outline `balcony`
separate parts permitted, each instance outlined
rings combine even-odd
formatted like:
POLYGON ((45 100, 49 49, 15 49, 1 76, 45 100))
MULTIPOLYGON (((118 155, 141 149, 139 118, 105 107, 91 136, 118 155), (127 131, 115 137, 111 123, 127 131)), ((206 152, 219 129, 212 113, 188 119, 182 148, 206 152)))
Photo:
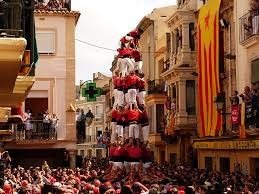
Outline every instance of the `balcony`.
POLYGON ((259 43, 259 15, 255 15, 255 17, 251 11, 250 11, 239 19, 240 29, 240 35, 239 40, 240 38, 240 44, 246 48, 250 47, 257 43, 259 43))
POLYGON ((34 71, 35 67, 34 54, 35 45, 34 32, 34 20, 33 7, 34 1, 18 0, 6 0, 5 7, 0 14, 0 72, 2 72, 2 75, 0 75, 0 80, 1 84, 0 89, 0 106, 5 107, 12 107, 17 106, 22 103, 25 99, 34 82, 34 71))
POLYGON ((155 79, 157 80, 149 80, 148 83, 148 95, 153 94, 163 94, 165 91, 165 83, 164 81, 160 79, 155 79))
POLYGON ((1 123, 0 126, 0 135, 1 141, 15 141, 17 145, 18 144, 52 144, 56 142, 57 138, 57 133, 55 129, 51 127, 48 129, 44 128, 43 120, 30 120, 30 122, 28 123, 1 123), (28 131, 28 126, 30 126, 28 131))

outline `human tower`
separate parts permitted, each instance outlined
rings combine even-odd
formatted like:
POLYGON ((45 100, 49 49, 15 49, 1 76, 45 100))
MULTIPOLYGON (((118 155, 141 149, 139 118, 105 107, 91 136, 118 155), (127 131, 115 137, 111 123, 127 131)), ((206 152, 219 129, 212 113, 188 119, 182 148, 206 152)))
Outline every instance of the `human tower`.
POLYGON ((120 48, 118 48, 117 62, 113 78, 114 94, 113 92, 114 99, 111 127, 112 131, 111 138, 111 144, 109 153, 110 159, 116 167, 130 167, 131 165, 135 165, 141 162, 145 165, 148 166, 151 159, 151 153, 149 150, 148 136, 149 138, 149 123, 145 107, 145 94, 146 96, 144 74, 142 70, 142 57, 139 48, 139 41, 141 30, 135 29, 122 38, 120 40, 120 48))

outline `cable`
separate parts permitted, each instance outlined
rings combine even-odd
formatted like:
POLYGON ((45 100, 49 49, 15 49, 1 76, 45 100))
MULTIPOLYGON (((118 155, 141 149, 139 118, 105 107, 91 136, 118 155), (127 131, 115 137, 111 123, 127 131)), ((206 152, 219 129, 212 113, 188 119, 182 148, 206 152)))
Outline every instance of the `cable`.
MULTIPOLYGON (((94 47, 101 49, 110 51, 117 52, 117 50, 109 48, 96 45, 85 41, 78 39, 74 39, 77 41, 88 45, 94 47)), ((153 52, 143 51, 139 51, 142 53, 161 53, 161 54, 166 52, 153 52)))

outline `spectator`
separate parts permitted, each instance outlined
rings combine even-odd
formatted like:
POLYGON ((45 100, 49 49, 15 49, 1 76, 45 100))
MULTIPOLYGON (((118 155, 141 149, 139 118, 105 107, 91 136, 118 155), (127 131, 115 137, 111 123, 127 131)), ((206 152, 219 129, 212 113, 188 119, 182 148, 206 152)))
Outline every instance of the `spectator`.
POLYGON ((57 114, 53 114, 51 118, 51 135, 52 139, 55 139, 57 134, 58 120, 59 120, 56 115, 57 114))
POLYGON ((45 139, 49 139, 49 135, 51 124, 51 115, 47 112, 49 111, 45 111, 45 113, 43 115, 43 136, 45 139))

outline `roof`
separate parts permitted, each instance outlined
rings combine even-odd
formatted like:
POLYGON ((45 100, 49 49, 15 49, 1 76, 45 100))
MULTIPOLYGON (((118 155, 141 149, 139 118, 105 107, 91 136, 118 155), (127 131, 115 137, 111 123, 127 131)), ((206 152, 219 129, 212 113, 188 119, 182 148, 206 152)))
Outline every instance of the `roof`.
POLYGON ((142 20, 138 23, 137 28, 141 28, 144 31, 147 27, 151 25, 153 21, 166 21, 168 17, 169 17, 174 13, 177 8, 177 6, 173 5, 169 6, 163 7, 153 9, 153 11, 149 14, 148 14, 142 18, 142 20))
POLYGON ((34 11, 35 14, 39 15, 43 14, 42 15, 48 14, 49 15, 58 15, 73 16, 76 18, 76 23, 77 23, 80 16, 81 15, 79 11, 75 11, 59 10, 55 10, 51 11, 53 10, 36 9, 34 11))

